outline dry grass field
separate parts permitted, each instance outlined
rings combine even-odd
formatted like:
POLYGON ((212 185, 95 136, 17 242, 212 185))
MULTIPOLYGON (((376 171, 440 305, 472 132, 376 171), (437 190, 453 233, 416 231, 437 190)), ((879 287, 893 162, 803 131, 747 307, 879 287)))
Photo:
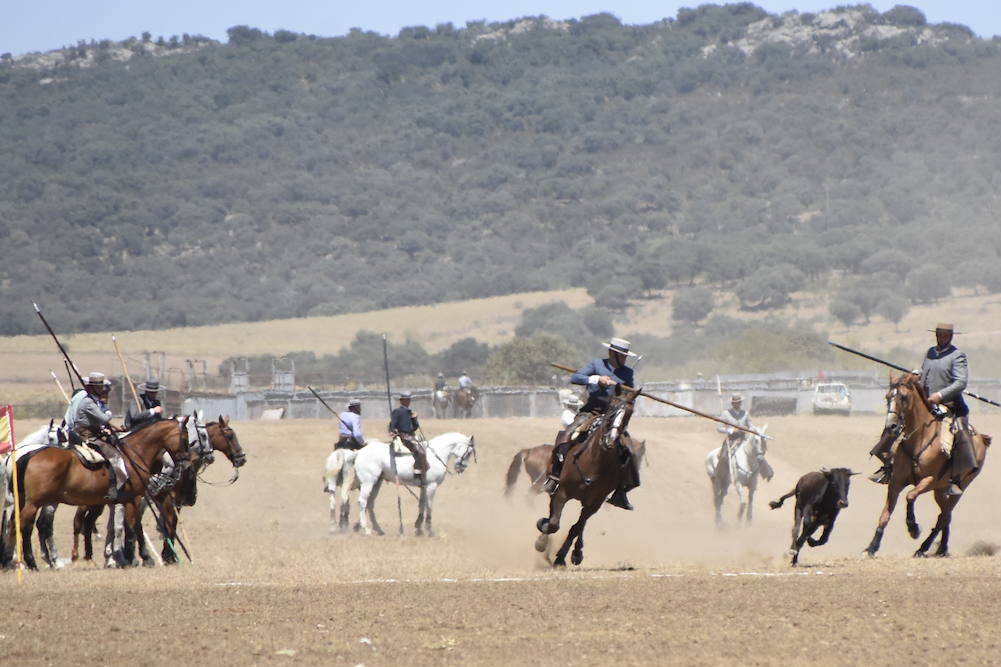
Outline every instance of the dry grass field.
MULTIPOLYGON (((874 467, 865 456, 883 421, 878 416, 824 417, 801 416, 769 419, 769 458, 777 475, 760 487, 752 526, 736 526, 734 493, 726 501, 727 526, 719 531, 713 526, 710 489, 701 460, 719 441, 712 423, 695 418, 635 418, 630 430, 649 444, 642 487, 633 492, 634 513, 606 506, 588 525, 583 566, 554 572, 533 548, 535 520, 544 513, 545 498, 526 496, 528 481, 523 475, 512 498, 503 497, 504 475, 518 448, 552 440, 556 420, 425 420, 428 436, 456 429, 476 435, 478 459, 464 474, 447 477, 434 505, 435 538, 414 537, 415 502, 407 492, 400 493, 406 535, 398 537, 397 488, 385 485, 376 506, 386 537, 329 533, 327 496, 321 492, 321 470, 332 441, 330 421, 247 422, 234 424, 249 458, 235 486, 201 486, 197 506, 182 513, 185 540, 194 560, 175 567, 110 570, 87 564, 28 573, 0 572, 0 596, 6 609, 0 633, 0 665, 31 667, 53 665, 507 665, 559 663, 581 665, 816 665, 997 664, 999 647, 996 618, 1001 587, 1001 565, 997 557, 968 555, 977 545, 1001 545, 996 509, 1001 503, 1001 465, 992 460, 956 509, 950 559, 912 559, 916 543, 906 535, 901 506, 891 521, 879 556, 872 561, 858 556, 872 534, 885 490, 858 475, 828 545, 803 551, 799 569, 787 566, 792 506, 770 512, 766 502, 789 490, 802 473, 823 466, 848 466, 868 474, 874 467)), ((65 507, 56 516, 60 551, 68 556, 71 512, 65 507)), ((923 531, 934 521, 933 500, 922 497, 917 508, 923 531)), ((1001 434, 1001 415, 984 415, 975 421, 983 432, 1001 434)), ((208 469, 207 480, 225 482, 232 472, 224 461, 208 469)), ((370 436, 378 436, 376 424, 366 424, 370 436)))

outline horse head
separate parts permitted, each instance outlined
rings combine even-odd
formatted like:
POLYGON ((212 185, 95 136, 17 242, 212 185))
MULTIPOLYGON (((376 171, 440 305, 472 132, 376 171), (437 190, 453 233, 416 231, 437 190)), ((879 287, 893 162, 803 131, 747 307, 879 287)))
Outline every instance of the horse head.
POLYGON ((616 395, 610 399, 608 408, 603 416, 604 426, 604 432, 599 441, 599 446, 606 450, 614 448, 620 436, 625 432, 632 414, 636 397, 641 393, 641 388, 633 389, 625 388, 620 385, 616 390, 616 395))
POLYGON ((214 459, 213 450, 207 428, 199 414, 195 412, 189 422, 189 432, 194 431, 194 440, 189 439, 189 448, 206 464, 212 463, 214 459))
POLYGON ((918 376, 913 373, 903 373, 895 378, 891 372, 889 376, 889 387, 886 395, 887 411, 883 432, 880 440, 881 444, 887 438, 898 439, 906 430, 912 430, 916 425, 924 422, 931 418, 932 409, 918 380, 918 376))
POLYGON ((468 462, 470 455, 476 461, 474 436, 469 436, 468 439, 463 439, 458 442, 452 453, 456 456, 455 472, 461 475, 468 466, 468 462))
POLYGON ((218 421, 208 423, 207 428, 210 433, 210 440, 212 449, 223 453, 236 469, 246 464, 246 455, 234 430, 230 427, 228 419, 220 415, 218 421))

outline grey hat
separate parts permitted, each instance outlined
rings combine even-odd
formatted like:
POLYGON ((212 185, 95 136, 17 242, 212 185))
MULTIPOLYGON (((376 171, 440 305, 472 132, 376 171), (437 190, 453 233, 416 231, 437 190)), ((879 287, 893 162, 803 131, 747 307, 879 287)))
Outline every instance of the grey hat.
POLYGON ((361 403, 360 399, 356 398, 353 398, 348 401, 347 406, 348 408, 355 407, 361 407, 361 403))
POLYGON ((137 389, 144 393, 156 393, 160 391, 159 381, 154 379, 148 379, 139 385, 137 389))
POLYGON ((743 398, 741 394, 733 394, 731 398, 731 402, 739 403, 743 401, 743 398))
POLYGON ((106 377, 104 373, 94 371, 89 373, 88 377, 86 379, 86 384, 93 386, 103 386, 106 380, 106 377))
POLYGON ((402 400, 406 399, 408 400, 412 398, 412 393, 409 391, 401 391, 399 395, 399 399, 402 400))

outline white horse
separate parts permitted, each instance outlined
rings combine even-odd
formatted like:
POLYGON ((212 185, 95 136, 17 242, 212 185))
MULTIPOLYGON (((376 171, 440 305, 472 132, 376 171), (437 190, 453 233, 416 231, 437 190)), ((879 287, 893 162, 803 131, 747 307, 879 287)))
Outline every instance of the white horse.
MULTIPOLYGON (((354 464, 359 450, 340 448, 334 450, 327 458, 325 465, 324 482, 324 491, 329 494, 330 520, 330 532, 347 531, 349 524, 350 498, 350 492, 359 488, 354 464)), ((360 528, 360 524, 356 524, 355 529, 360 528)))
POLYGON ((751 525, 753 501, 759 475, 767 481, 771 481, 774 471, 765 458, 767 450, 766 424, 753 435, 740 432, 744 437, 739 439, 730 437, 725 444, 709 452, 705 460, 706 470, 713 486, 716 524, 722 524, 721 505, 731 483, 737 492, 739 502, 738 523, 746 516, 746 524, 751 525), (745 489, 747 493, 746 501, 744 493, 745 489))
POLYGON ((451 395, 447 388, 432 389, 432 405, 433 413, 435 418, 446 418, 448 409, 452 400, 451 395))
MULTIPOLYGON (((455 457, 454 469, 457 474, 462 474, 466 468, 471 455, 475 458, 474 437, 456 432, 449 432, 430 439, 427 444, 427 457, 429 468, 425 474, 425 480, 419 498, 419 512, 415 526, 416 535, 422 535, 424 528, 429 536, 433 534, 431 509, 436 491, 450 472, 446 467, 450 458, 455 457)), ((394 482, 389 444, 372 438, 358 451, 354 461, 355 473, 360 486, 359 503, 360 526, 367 536, 373 533, 384 534, 375 517, 374 504, 383 480, 394 482)), ((414 476, 414 458, 408 453, 396 455, 395 463, 399 481, 409 486, 419 486, 414 476)))

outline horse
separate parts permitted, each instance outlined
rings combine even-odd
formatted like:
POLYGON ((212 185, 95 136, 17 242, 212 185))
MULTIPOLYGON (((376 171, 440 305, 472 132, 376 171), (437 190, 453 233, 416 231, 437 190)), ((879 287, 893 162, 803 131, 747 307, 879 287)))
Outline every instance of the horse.
POLYGON ((541 444, 534 447, 522 449, 515 454, 509 467, 506 476, 505 496, 510 497, 516 484, 520 470, 523 469, 530 479, 529 493, 537 494, 542 492, 542 488, 545 481, 552 455, 553 445, 549 444, 541 444))
POLYGON ((570 529, 552 564, 555 567, 564 567, 566 555, 573 543, 572 564, 579 565, 583 560, 583 532, 588 519, 599 510, 604 502, 618 486, 624 475, 623 449, 631 450, 632 441, 626 430, 633 411, 635 400, 641 390, 620 387, 616 396, 612 397, 605 413, 595 421, 587 435, 569 449, 558 487, 550 497, 549 515, 539 519, 535 525, 541 534, 536 540, 535 549, 542 553, 548 548, 549 536, 558 531, 561 515, 566 502, 572 498, 581 503, 581 512, 578 520, 570 529))
MULTIPOLYGON (((162 557, 164 564, 177 564, 179 560, 174 544, 180 509, 184 506, 194 506, 197 496, 197 480, 201 474, 214 460, 213 452, 221 452, 231 464, 234 470, 232 478, 222 485, 229 486, 239 479, 239 469, 246 463, 247 457, 228 419, 220 415, 218 420, 203 424, 196 417, 195 424, 196 440, 191 444, 196 446, 197 457, 193 457, 190 466, 182 468, 180 479, 171 488, 161 491, 153 500, 160 512, 160 519, 157 524, 162 536, 162 557)), ((151 560, 146 548, 145 540, 138 540, 141 559, 148 564, 151 560)), ((149 503, 148 497, 140 509, 140 516, 149 503)))
MULTIPOLYGON (((125 553, 134 554, 137 542, 142 562, 147 565, 153 565, 147 546, 145 533, 142 529, 141 522, 148 500, 145 493, 143 500, 137 507, 138 514, 137 523, 139 527, 135 535, 126 535, 123 523, 123 507, 118 506, 109 514, 105 552, 107 566, 118 566, 127 565, 125 553)), ((74 563, 79 559, 79 542, 82 535, 84 544, 84 560, 91 561, 93 556, 93 547, 92 536, 95 532, 96 522, 103 512, 104 505, 78 506, 73 521, 73 544, 71 558, 74 563)), ((189 448, 195 455, 193 462, 203 461, 211 462, 213 450, 206 427, 196 414, 191 418, 185 418, 189 448)), ((182 475, 187 468, 182 466, 182 475)))
MULTIPOLYGON (((430 439, 427 443, 429 469, 424 474, 424 480, 419 499, 419 512, 415 525, 416 535, 423 535, 425 528, 428 536, 432 536, 432 507, 435 494, 449 472, 446 464, 452 456, 456 459, 454 466, 456 474, 462 474, 468 465, 469 456, 475 457, 474 437, 455 432, 449 432, 430 439)), ((384 534, 375 517, 374 504, 383 480, 394 481, 391 445, 371 438, 358 452, 354 463, 360 489, 358 502, 361 528, 367 536, 374 532, 380 535, 384 534)), ((411 454, 396 455, 395 463, 398 481, 409 486, 419 486, 413 474, 414 460, 411 454)))
MULTIPOLYGON (((330 532, 345 531, 349 528, 350 496, 351 490, 359 488, 354 464, 359 450, 344 448, 337 448, 327 457, 324 476, 324 492, 329 493, 330 521, 330 532)), ((360 523, 355 526, 356 530, 360 528, 360 523)))
POLYGON ((732 483, 738 496, 739 506, 737 520, 745 519, 748 526, 752 523, 753 502, 759 475, 769 482, 775 473, 765 458, 767 452, 766 425, 753 435, 738 431, 728 437, 724 444, 708 453, 705 460, 706 470, 712 484, 716 526, 722 525, 721 505, 732 483), (747 496, 745 501, 745 489, 747 496))
MULTIPOLYGON (((889 388, 886 395, 887 413, 885 425, 881 437, 881 443, 899 439, 887 490, 887 496, 873 538, 863 552, 872 558, 879 549, 884 530, 894 509, 900 492, 910 484, 915 487, 906 494, 906 524, 909 535, 914 539, 920 538, 920 528, 915 516, 914 506, 917 496, 932 490, 939 509, 939 515, 927 538, 914 553, 914 557, 924 557, 936 538, 942 536, 935 556, 947 557, 952 513, 961 496, 946 496, 945 489, 950 483, 950 459, 942 450, 940 439, 942 423, 935 418, 917 376, 906 372, 895 378, 891 371, 889 375, 889 388)), ((982 469, 992 438, 985 434, 974 434, 972 439, 977 469, 968 473, 960 482, 960 487, 966 490, 982 469)))
POLYGON ((443 419, 447 417, 447 410, 452 401, 452 398, 447 388, 432 389, 432 408, 435 419, 443 419))
POLYGON ((110 501, 106 498, 110 472, 105 464, 93 469, 87 467, 73 450, 47 446, 18 458, 18 479, 21 507, 20 526, 15 527, 11 521, 6 527, 4 547, 0 553, 0 564, 7 565, 12 561, 14 529, 21 530, 24 552, 24 564, 31 569, 37 568, 30 540, 34 521, 40 508, 51 503, 78 505, 93 505, 120 502, 125 505, 125 531, 134 535, 138 514, 136 499, 143 493, 163 451, 168 451, 176 461, 185 460, 189 457, 185 428, 187 417, 182 423, 172 420, 157 422, 119 438, 119 445, 129 477, 121 489, 122 499, 110 501))
POLYGON ((461 387, 456 390, 454 397, 454 410, 456 418, 470 418, 473 409, 478 399, 478 395, 474 389, 470 387, 461 387))
MULTIPOLYGON (((50 567, 58 569, 62 567, 62 563, 59 559, 54 538, 54 516, 57 504, 49 504, 40 508, 35 525, 38 533, 40 552, 44 563, 50 567)), ((64 428, 55 425, 54 419, 47 426, 43 426, 18 441, 16 447, 19 453, 45 446, 60 447, 65 447, 68 437, 64 428)), ((13 493, 6 478, 7 467, 4 463, 2 470, 4 495, 5 519, 10 520, 10 514, 13 508, 13 493)))
MULTIPOLYGON (((522 468, 530 479, 529 494, 537 494, 542 492, 552 456, 553 444, 541 444, 534 447, 522 449, 515 454, 509 467, 506 476, 505 496, 510 497, 517 482, 519 472, 522 468)), ((637 457, 637 465, 645 459, 645 440, 634 444, 633 455, 637 457)))

